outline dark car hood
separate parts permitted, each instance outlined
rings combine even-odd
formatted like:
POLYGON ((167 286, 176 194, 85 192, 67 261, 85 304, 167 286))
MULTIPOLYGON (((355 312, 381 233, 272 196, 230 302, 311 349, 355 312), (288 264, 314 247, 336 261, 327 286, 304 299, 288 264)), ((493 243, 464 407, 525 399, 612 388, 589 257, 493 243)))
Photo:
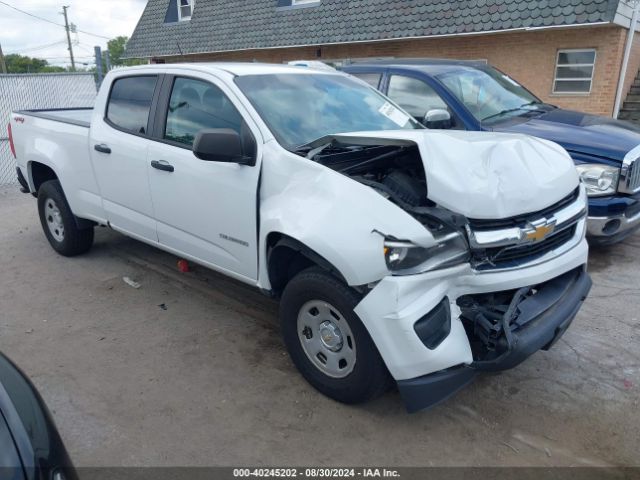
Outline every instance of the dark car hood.
POLYGON ((640 144, 640 128, 630 123, 601 116, 592 115, 563 109, 554 109, 533 118, 515 117, 505 122, 494 126, 492 130, 497 131, 526 134, 549 140, 558 143, 571 153, 577 153, 609 159, 621 162, 628 152, 640 144))

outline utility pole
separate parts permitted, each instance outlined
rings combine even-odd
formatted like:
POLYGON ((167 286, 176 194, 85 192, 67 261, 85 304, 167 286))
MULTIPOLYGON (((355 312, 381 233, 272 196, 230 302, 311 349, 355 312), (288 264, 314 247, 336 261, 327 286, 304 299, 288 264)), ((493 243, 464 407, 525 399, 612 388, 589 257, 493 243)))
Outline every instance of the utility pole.
POLYGON ((7 74, 8 73, 4 55, 3 53, 1 43, 0 45, 0 73, 5 74, 7 74))
POLYGON ((106 71, 104 72, 105 74, 109 72, 111 69, 110 53, 109 50, 105 50, 107 51, 103 52, 104 60, 106 71))
POLYGON ((67 36, 68 44, 68 48, 72 67, 71 68, 74 73, 75 71, 75 62, 73 52, 71 39, 70 32, 70 27, 68 21, 67 10, 70 6, 62 6, 63 10, 62 14, 64 15, 65 24, 65 28, 67 36))
POLYGON ((103 71, 102 54, 100 46, 94 46, 95 55, 96 69, 97 81, 98 89, 103 81, 103 71))

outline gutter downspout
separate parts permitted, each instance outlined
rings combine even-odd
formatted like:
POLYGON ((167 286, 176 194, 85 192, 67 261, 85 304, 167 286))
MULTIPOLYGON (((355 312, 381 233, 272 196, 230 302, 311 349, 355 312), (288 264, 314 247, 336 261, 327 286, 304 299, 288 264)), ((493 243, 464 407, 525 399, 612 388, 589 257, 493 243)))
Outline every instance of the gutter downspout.
POLYGON ((638 17, 640 4, 640 0, 635 0, 633 3, 633 13, 629 30, 627 36, 624 55, 619 78, 614 107, 613 118, 617 119, 619 114, 623 94, 626 94, 623 90, 627 72, 629 59, 633 43, 638 17))

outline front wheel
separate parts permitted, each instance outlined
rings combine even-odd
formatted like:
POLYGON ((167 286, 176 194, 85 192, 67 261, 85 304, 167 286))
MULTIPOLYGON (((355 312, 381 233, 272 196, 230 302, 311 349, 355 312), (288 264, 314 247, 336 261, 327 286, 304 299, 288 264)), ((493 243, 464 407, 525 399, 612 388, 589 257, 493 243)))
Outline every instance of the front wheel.
POLYGON ((52 180, 43 183, 38 190, 38 207, 41 224, 48 241, 55 251, 67 257, 79 255, 86 252, 91 248, 94 238, 94 227, 79 229, 75 218, 68 204, 61 186, 58 180, 52 180))
POLYGON ((350 404, 366 402, 382 394, 390 386, 390 376, 368 332, 353 310, 360 300, 359 295, 334 276, 319 268, 311 268, 300 273, 291 280, 285 289, 280 303, 280 315, 282 331, 285 343, 293 362, 308 382, 322 393, 338 401, 350 404))

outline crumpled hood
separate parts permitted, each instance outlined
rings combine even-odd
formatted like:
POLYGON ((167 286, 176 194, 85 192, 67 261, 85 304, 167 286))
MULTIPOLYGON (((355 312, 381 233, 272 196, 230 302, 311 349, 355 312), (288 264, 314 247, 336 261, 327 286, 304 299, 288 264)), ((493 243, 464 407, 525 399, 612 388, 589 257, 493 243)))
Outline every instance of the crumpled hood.
MULTIPOLYGON (((341 142, 357 144, 417 144, 425 167, 429 199, 450 210, 474 219, 500 219, 541 210, 563 199, 578 186, 579 180, 573 161, 562 147, 551 142, 519 134, 433 130, 403 130, 395 131, 351 133, 331 136, 341 142)), ((314 143, 327 142, 327 138, 314 143)))

